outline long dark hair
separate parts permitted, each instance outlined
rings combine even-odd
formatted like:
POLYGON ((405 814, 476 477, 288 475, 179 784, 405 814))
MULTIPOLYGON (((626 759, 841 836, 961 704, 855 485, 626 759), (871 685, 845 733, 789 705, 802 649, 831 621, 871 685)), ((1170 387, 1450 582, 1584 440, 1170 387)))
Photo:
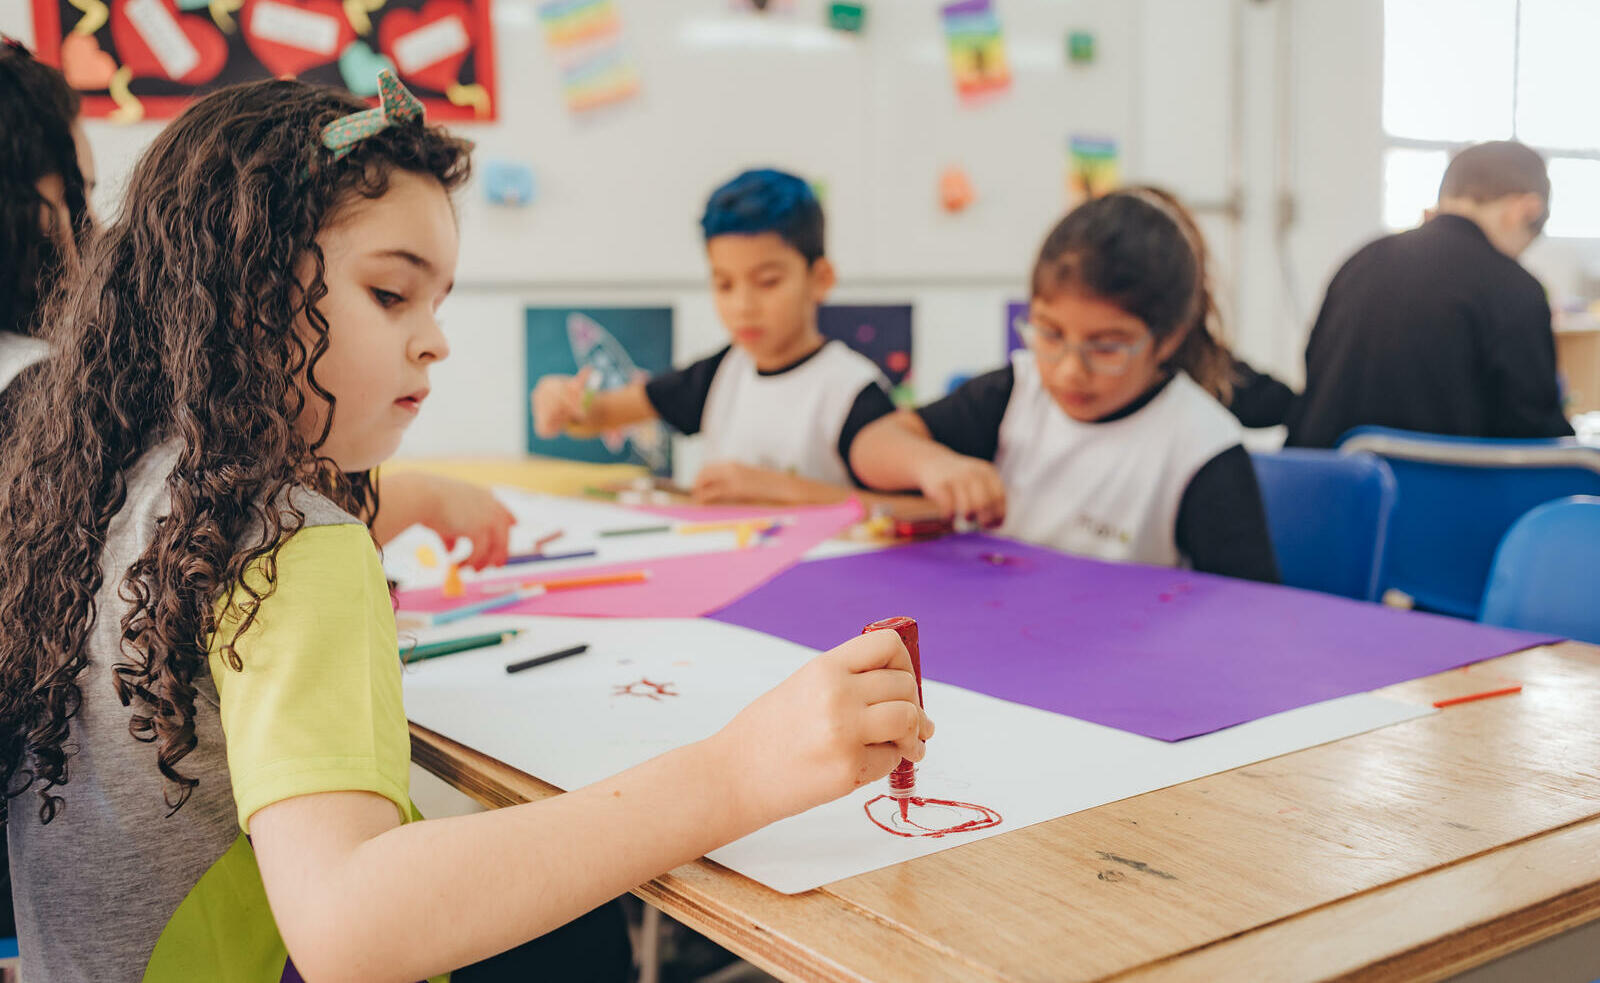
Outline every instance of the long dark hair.
POLYGON ((69 241, 81 246, 91 225, 72 127, 79 114, 79 98, 59 71, 34 59, 21 44, 0 35, 0 173, 0 329, 30 334, 39 304, 62 271, 68 253, 64 245, 69 241), (61 177, 71 228, 58 228, 57 210, 37 190, 38 181, 52 175, 61 177))
MULTIPOLYGON (((82 274, 52 300, 45 317, 55 357, 22 391, 14 443, 0 461, 0 540, 7 550, 0 580, 0 760, 6 802, 37 784, 42 822, 53 818, 63 801, 50 790, 68 779, 68 723, 82 701, 78 686, 102 581, 101 550, 110 521, 126 501, 126 470, 154 446, 175 440, 180 447, 166 486, 172 506, 141 555, 125 570, 108 570, 129 609, 120 626, 122 658, 113 668, 116 693, 132 711, 129 728, 134 738, 154 743, 168 807, 180 808, 197 782, 177 769, 195 744, 195 697, 220 607, 242 618, 241 637, 275 584, 277 548, 305 520, 287 492, 308 485, 369 523, 378 505, 370 474, 344 474, 318 452, 335 411, 332 396, 316 381, 316 365, 328 346, 329 325, 316 306, 326 294, 324 256, 315 238, 346 202, 383 195, 395 170, 431 176, 451 191, 468 175, 468 145, 436 128, 400 123, 362 141, 339 162, 318 141, 324 124, 366 106, 351 94, 293 81, 263 81, 219 90, 194 104, 156 139, 132 172, 122 213, 89 245, 82 274), (295 430, 308 393, 331 404, 321 435, 308 441, 295 430), (265 584, 241 574, 259 560, 265 584)), ((232 669, 243 666, 231 645, 220 654, 232 669)))
POLYGON ((1031 278, 1033 296, 1047 298, 1065 290, 1080 289, 1109 301, 1145 322, 1158 345, 1178 333, 1183 339, 1167 366, 1184 371, 1226 405, 1232 396, 1232 356, 1211 330, 1217 323, 1217 309, 1210 290, 1207 252, 1198 226, 1176 198, 1156 188, 1138 187, 1117 191, 1079 205, 1057 224, 1042 244, 1031 278))

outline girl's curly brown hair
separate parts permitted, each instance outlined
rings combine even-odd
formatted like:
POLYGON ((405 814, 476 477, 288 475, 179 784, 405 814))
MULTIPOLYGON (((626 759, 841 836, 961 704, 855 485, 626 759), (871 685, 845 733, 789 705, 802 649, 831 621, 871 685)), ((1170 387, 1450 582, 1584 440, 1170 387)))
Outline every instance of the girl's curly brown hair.
MULTIPOLYGON (((24 384, 13 445, 0 462, 0 698, 0 806, 37 785, 40 821, 50 822, 63 803, 51 790, 69 780, 69 722, 82 702, 78 686, 102 581, 101 550, 110 521, 126 500, 125 472, 147 451, 171 439, 182 447, 166 484, 172 506, 143 553, 126 571, 109 571, 129 609, 121 624, 122 660, 113 669, 117 696, 131 709, 130 734, 154 745, 169 808, 180 808, 197 782, 178 768, 195 743, 196 678, 206 672, 207 648, 224 597, 249 621, 275 581, 276 550, 305 520, 286 493, 294 486, 310 486, 370 523, 378 508, 371 475, 342 473, 318 451, 328 431, 308 442, 295 428, 309 392, 335 406, 314 372, 328 345, 329 324, 316 307, 325 294, 325 260, 315 238, 346 202, 383 195, 394 170, 432 176, 449 192, 467 178, 469 145, 436 128, 400 123, 364 140, 339 162, 319 142, 323 125, 367 106, 349 93, 281 79, 224 88, 194 104, 158 137, 133 170, 121 213, 91 245, 81 275, 52 301, 43 322, 55 353, 46 371, 24 384), (267 587, 259 592, 241 580, 244 569, 261 560, 267 587)), ((235 671, 243 664, 231 647, 222 654, 235 671)))

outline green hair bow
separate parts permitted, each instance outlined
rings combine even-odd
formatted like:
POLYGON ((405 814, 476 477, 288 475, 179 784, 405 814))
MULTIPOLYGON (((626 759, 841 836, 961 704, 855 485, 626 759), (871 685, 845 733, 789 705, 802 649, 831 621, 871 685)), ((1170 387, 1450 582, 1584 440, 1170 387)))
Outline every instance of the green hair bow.
POLYGON ((321 141, 333 154, 333 160, 338 161, 351 152, 359 142, 396 124, 420 122, 424 119, 424 106, 398 79, 392 71, 383 68, 377 75, 381 106, 346 115, 326 125, 321 132, 321 141))

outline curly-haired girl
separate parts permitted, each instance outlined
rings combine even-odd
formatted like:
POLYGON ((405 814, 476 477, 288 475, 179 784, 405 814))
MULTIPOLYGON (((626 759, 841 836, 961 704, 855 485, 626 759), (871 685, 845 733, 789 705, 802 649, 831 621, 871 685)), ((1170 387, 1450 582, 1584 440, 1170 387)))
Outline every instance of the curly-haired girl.
POLYGON ((893 632, 875 632, 819 657, 709 738, 584 789, 536 803, 453 819, 410 822, 407 736, 392 608, 368 524, 378 504, 370 470, 393 451, 428 394, 428 370, 448 353, 434 313, 453 283, 458 236, 449 193, 467 177, 467 146, 421 120, 421 106, 386 74, 380 110, 342 93, 288 80, 226 88, 201 99, 160 135, 132 172, 124 210, 88 246, 82 274, 49 307, 54 355, 20 404, 16 440, 0 463, 0 748, 25 976, 48 980, 299 979, 415 980, 473 962, 541 934, 650 877, 756 829, 886 774, 902 754, 919 760, 932 727, 917 708, 908 657, 893 632))

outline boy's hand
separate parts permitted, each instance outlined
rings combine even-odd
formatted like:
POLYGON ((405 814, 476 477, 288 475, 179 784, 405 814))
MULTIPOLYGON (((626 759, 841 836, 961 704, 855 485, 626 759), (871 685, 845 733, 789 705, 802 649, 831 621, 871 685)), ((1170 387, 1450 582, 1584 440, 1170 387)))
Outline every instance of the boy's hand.
POLYGON ((753 702, 710 739, 729 760, 737 806, 750 820, 763 825, 832 800, 887 775, 903 757, 920 762, 935 728, 920 708, 909 656, 897 633, 885 629, 858 637, 814 659, 778 686, 753 702))
POLYGON ((576 376, 548 375, 541 378, 531 395, 531 402, 536 435, 542 439, 549 439, 559 436, 571 427, 587 424, 586 387, 592 369, 585 367, 576 376))
POLYGON ((995 467, 988 462, 950 452, 929 455, 918 467, 918 483, 925 496, 937 505, 945 517, 975 521, 987 528, 999 526, 1005 520, 1007 505, 1004 483, 995 467))
POLYGON ((459 538, 465 537, 472 542, 472 553, 462 564, 475 570, 504 565, 508 557, 509 530, 517 523, 514 515, 502 505, 487 488, 466 482, 435 476, 430 483, 428 505, 421 519, 422 524, 439 534, 447 550, 452 550, 459 538))
POLYGON ((768 469, 754 467, 735 461, 719 461, 704 465, 696 476, 691 493, 694 501, 698 504, 779 503, 785 500, 784 475, 768 469))

